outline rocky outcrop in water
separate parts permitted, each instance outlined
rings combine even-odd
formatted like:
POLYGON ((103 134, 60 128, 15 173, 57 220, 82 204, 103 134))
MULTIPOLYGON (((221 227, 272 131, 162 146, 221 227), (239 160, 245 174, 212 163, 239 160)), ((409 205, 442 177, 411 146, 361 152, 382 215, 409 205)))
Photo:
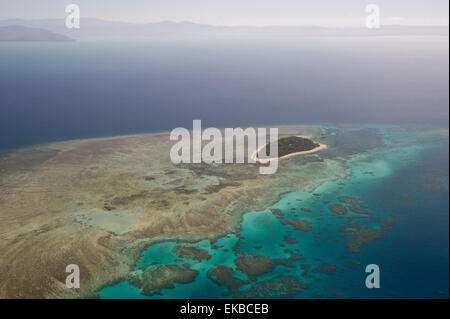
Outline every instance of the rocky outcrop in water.
POLYGON ((133 273, 128 276, 128 282, 132 285, 142 289, 142 293, 145 295, 152 296, 160 290, 164 288, 174 288, 174 283, 188 283, 193 282, 198 274, 197 270, 190 269, 188 265, 178 266, 179 265, 168 264, 170 265, 165 265, 150 267, 142 271, 138 271, 133 273))
POLYGON ((201 248, 188 246, 176 246, 171 250, 180 258, 184 258, 197 261, 206 260, 210 260, 211 256, 208 252, 208 251, 201 248))
POLYGON ((310 232, 312 230, 311 223, 309 221, 301 219, 292 219, 290 220, 281 220, 280 223, 284 225, 290 225, 294 227, 294 229, 306 232, 310 232))

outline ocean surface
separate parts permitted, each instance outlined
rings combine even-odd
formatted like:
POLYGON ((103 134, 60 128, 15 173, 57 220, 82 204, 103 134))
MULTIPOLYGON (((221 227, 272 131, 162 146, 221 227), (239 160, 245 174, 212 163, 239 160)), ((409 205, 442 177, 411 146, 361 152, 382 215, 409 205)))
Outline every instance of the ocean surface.
POLYGON ((0 149, 33 143, 74 138, 169 130, 179 126, 190 128, 194 119, 201 119, 205 126, 224 127, 309 123, 412 123, 448 125, 449 83, 449 60, 448 37, 378 37, 364 38, 350 37, 346 38, 300 38, 296 40, 248 41, 158 41, 143 43, 106 42, 42 43, 0 43, 0 149))
POLYGON ((258 276, 255 281, 241 287, 243 291, 258 283, 284 276, 291 276, 308 286, 300 292, 292 294, 270 290, 251 297, 303 298, 448 298, 449 239, 449 177, 448 172, 449 150, 448 129, 429 130, 419 127, 403 127, 380 125, 367 125, 357 128, 339 128, 332 126, 320 126, 328 134, 324 142, 330 144, 338 140, 356 138, 353 142, 360 144, 338 150, 353 174, 349 178, 324 183, 310 193, 295 192, 284 194, 280 201, 262 211, 249 211, 244 216, 240 231, 226 236, 213 243, 207 240, 196 243, 161 242, 150 246, 143 252, 132 273, 137 274, 149 268, 167 264, 180 266, 187 265, 199 272, 192 283, 175 283, 174 287, 161 289, 154 293, 146 294, 125 279, 120 282, 102 289, 97 295, 101 298, 229 298, 237 295, 224 295, 227 289, 208 278, 207 271, 215 265, 225 265, 233 268, 235 278, 247 279, 246 275, 238 269, 235 260, 241 253, 277 258, 288 258, 291 252, 300 254, 301 258, 292 262, 290 266, 278 265, 271 271, 258 276), (350 237, 340 229, 353 217, 357 225, 372 229, 385 229, 385 235, 364 244, 359 252, 348 250, 346 244, 350 237), (348 212, 344 215, 333 214, 328 205, 335 203, 340 203, 343 195, 363 200, 369 215, 348 212), (208 251, 211 256, 209 260, 195 261, 177 256, 173 251, 174 246, 198 247, 208 251), (377 264, 380 270, 380 289, 368 289, 365 284, 366 275, 365 267, 370 264, 377 264), (311 222, 312 232, 297 231, 281 221, 298 218, 311 222), (313 271, 322 265, 332 265, 336 269, 329 272, 313 271), (270 209, 279 209, 283 216, 274 215, 270 209), (377 136, 382 138, 382 145, 374 145, 377 136), (385 219, 391 219, 392 224, 388 226, 382 225, 385 219), (285 235, 293 238, 296 242, 285 242, 285 235))

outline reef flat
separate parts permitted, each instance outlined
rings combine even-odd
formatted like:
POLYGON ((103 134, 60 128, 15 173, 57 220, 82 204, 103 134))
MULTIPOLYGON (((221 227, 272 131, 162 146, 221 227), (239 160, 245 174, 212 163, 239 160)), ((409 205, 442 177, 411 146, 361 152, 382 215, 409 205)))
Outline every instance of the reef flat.
POLYGON ((353 126, 349 129, 330 126, 285 126, 279 128, 280 138, 292 136, 308 136, 329 146, 320 152, 291 157, 279 162, 277 174, 259 175, 259 164, 173 164, 169 157, 171 145, 168 133, 146 134, 56 142, 1 152, 0 158, 0 298, 114 298, 121 297, 144 298, 206 298, 217 297, 268 298, 369 297, 367 290, 360 290, 360 272, 367 263, 378 262, 391 269, 383 274, 398 285, 380 291, 377 297, 412 296, 448 295, 444 269, 448 269, 448 249, 430 249, 440 243, 438 238, 424 238, 423 224, 431 222, 434 228, 445 225, 448 217, 448 166, 435 161, 448 155, 448 128, 430 128, 353 126), (396 269, 406 264, 409 268, 434 269, 422 291, 412 288, 422 284, 408 280, 396 269), (65 285, 67 264, 79 264, 81 276, 81 289, 67 289, 65 285), (413 241, 415 250, 409 255, 398 256, 395 249, 406 251, 413 241), (418 202, 430 213, 425 218, 415 208, 418 202), (424 157, 430 150, 441 156, 424 157), (415 234, 412 239, 404 234, 415 234), (421 237, 423 244, 416 242, 421 237))
MULTIPOLYGON (((144 248, 153 243, 170 240, 193 242, 205 239, 215 239, 238 230, 244 213, 264 208, 276 202, 281 194, 294 190, 308 192, 327 181, 344 178, 350 174, 342 159, 333 156, 321 157, 313 156, 283 161, 275 175, 259 175, 258 164, 209 165, 205 164, 187 164, 175 165, 170 161, 169 154, 172 144, 169 139, 169 132, 67 141, 36 145, 3 152, 0 156, 0 292, 0 298, 95 297, 100 288, 126 277, 133 269, 144 248), (81 275, 81 289, 67 289, 65 285, 65 269, 68 264, 79 264, 81 275)), ((302 126, 280 127, 280 136, 302 135, 319 136, 322 131, 318 128, 302 126)))

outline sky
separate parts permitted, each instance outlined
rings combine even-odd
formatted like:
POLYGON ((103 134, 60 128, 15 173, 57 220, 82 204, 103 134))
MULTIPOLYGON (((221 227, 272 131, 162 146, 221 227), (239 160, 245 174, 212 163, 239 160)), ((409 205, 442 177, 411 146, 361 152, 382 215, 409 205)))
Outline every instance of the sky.
POLYGON ((449 0, 443 0, 296 0, 38 0, 0 0, 0 19, 20 18, 25 19, 62 18, 66 16, 65 6, 71 3, 79 5, 82 17, 92 17, 110 20, 138 23, 147 23, 163 21, 187 21, 215 25, 227 25, 231 26, 240 25, 265 26, 270 25, 308 25, 334 27, 356 27, 364 25, 366 15, 365 8, 369 3, 377 4, 380 9, 382 24, 414 25, 449 25, 449 0))

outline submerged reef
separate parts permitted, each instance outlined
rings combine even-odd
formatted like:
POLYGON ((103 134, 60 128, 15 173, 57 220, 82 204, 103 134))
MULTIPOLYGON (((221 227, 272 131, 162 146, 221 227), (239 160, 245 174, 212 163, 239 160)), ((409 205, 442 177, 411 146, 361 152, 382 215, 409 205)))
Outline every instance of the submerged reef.
POLYGON ((294 219, 290 220, 281 220, 280 223, 284 225, 290 225, 294 227, 294 229, 306 232, 310 232, 312 230, 311 223, 311 222, 306 220, 300 219, 294 219))
POLYGON ((345 248, 350 252, 355 253, 359 253, 363 246, 373 241, 383 237, 385 234, 385 230, 382 228, 376 229, 378 228, 372 228, 361 226, 355 223, 350 221, 345 225, 340 228, 343 233, 348 236, 351 236, 350 239, 345 242, 345 248))
POLYGON ((249 254, 249 253, 238 252, 238 256, 234 262, 237 268, 247 275, 250 279, 254 280, 254 277, 263 274, 267 273, 272 271, 276 266, 281 265, 288 267, 296 267, 290 262, 292 261, 300 259, 300 255, 296 254, 291 254, 291 257, 287 258, 270 258, 265 256, 249 254))
POLYGON ((294 244, 298 243, 298 240, 289 236, 284 236, 283 241, 285 241, 285 242, 290 244, 294 244))
POLYGON ((207 277, 219 285, 227 287, 229 291, 223 295, 229 295, 229 294, 237 292, 241 286, 248 283, 250 281, 240 279, 234 276, 234 271, 231 267, 224 265, 216 265, 209 269, 207 273, 207 277))
POLYGON ((197 270, 190 269, 188 265, 181 266, 169 264, 170 265, 162 265, 150 267, 144 270, 131 273, 128 277, 128 282, 132 285, 142 289, 142 294, 152 296, 160 290, 164 288, 174 288, 174 283, 188 283, 193 282, 198 274, 197 270))
MULTIPOLYGON (((395 218, 392 215, 384 218, 380 218, 380 224, 374 227, 362 226, 354 221, 369 216, 359 216, 355 215, 348 218, 347 223, 339 227, 344 236, 350 237, 344 244, 345 248, 352 253, 358 253, 361 251, 362 247, 369 243, 381 238, 387 233, 387 228, 393 226, 395 222, 395 218)), ((350 211, 357 214, 370 215, 372 214, 367 210, 366 201, 361 198, 355 198, 348 196, 342 196, 337 199, 341 202, 345 204, 350 211)), ((341 215, 345 211, 346 213, 346 208, 339 204, 334 204, 327 207, 334 213, 341 215)))
POLYGON ((175 246, 172 251, 180 258, 183 258, 198 261, 198 262, 202 260, 208 260, 212 257, 211 256, 207 251, 201 248, 188 246, 175 246))
POLYGON ((330 204, 328 207, 330 211, 331 211, 335 214, 340 215, 345 215, 347 213, 347 209, 342 205, 340 204, 330 204))
POLYGON ((282 217, 283 215, 282 211, 280 209, 272 208, 270 210, 273 215, 277 216, 282 217))
POLYGON ((349 210, 354 213, 359 214, 364 214, 369 215, 371 214, 367 209, 366 203, 364 199, 355 198, 348 196, 342 196, 338 198, 339 202, 346 204, 348 209, 349 210))
POLYGON ((361 266, 361 263, 357 261, 353 260, 350 261, 346 263, 346 267, 350 268, 351 269, 355 269, 361 266))
POLYGON ((317 273, 333 274, 336 269, 337 269, 337 265, 335 264, 329 263, 325 263, 313 269, 312 268, 312 272, 317 273))
POLYGON ((299 293, 303 290, 308 288, 307 284, 299 281, 296 277, 290 276, 281 276, 272 279, 266 280, 256 283, 246 290, 238 292, 235 296, 238 298, 250 298, 261 299, 288 298, 299 293))

